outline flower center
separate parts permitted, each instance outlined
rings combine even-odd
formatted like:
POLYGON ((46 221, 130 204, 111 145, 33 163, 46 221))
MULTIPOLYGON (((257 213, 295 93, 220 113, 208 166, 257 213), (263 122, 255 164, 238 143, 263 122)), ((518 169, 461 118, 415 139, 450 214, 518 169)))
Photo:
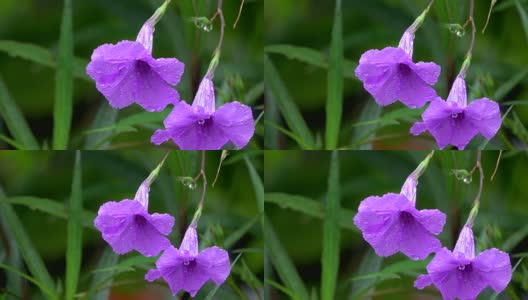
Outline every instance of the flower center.
POLYGON ((414 222, 414 218, 411 213, 404 211, 400 213, 400 221, 404 224, 409 224, 413 222, 414 222))
POLYGON ((140 226, 145 225, 147 222, 146 218, 144 216, 137 214, 135 215, 134 216, 134 222, 140 226))
POLYGON ((458 266, 458 270, 463 272, 464 273, 473 271, 472 270, 472 266, 470 262, 469 264, 465 265, 460 265, 458 266))
POLYGON ((453 113, 451 116, 451 117, 456 119, 458 117, 458 113, 453 113))
POLYGON ((150 70, 150 65, 144 61, 140 60, 136 60, 135 65, 136 69, 141 73, 146 72, 150 70))
POLYGON ((406 64, 402 63, 399 63, 398 67, 398 71, 403 75, 409 75, 412 71, 410 67, 406 64))
POLYGON ((201 125, 205 124, 205 120, 204 119, 200 119, 198 122, 199 125, 201 125))

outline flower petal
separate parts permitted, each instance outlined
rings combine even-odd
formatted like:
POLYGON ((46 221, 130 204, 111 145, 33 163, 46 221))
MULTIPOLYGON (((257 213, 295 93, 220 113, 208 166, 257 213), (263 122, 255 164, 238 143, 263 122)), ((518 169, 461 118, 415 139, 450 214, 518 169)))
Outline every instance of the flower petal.
POLYGON ((250 107, 235 101, 223 105, 217 110, 213 116, 214 125, 221 129, 225 137, 229 139, 236 147, 240 149, 246 146, 254 133, 255 127, 252 112, 250 107))
POLYGON ((211 79, 206 75, 201 81, 194 99, 192 105, 194 107, 202 107, 204 112, 208 114, 211 114, 215 112, 215 100, 214 85, 211 79))
POLYGON ((165 235, 169 235, 171 232, 174 225, 175 220, 174 217, 168 214, 161 214, 155 213, 153 214, 148 216, 148 219, 151 224, 156 228, 156 230, 165 235))
POLYGON ((435 63, 431 62, 418 62, 418 63, 410 65, 409 65, 414 72, 426 83, 429 85, 433 85, 436 84, 441 71, 441 67, 435 63))
POLYGON ((406 210, 406 214, 400 214, 399 219, 399 224, 401 233, 400 242, 400 251, 413 260, 424 259, 431 253, 441 248, 441 242, 415 217, 420 215, 420 211, 416 210, 413 206, 406 210))
POLYGON ((145 275, 145 280, 151 282, 156 280, 162 277, 161 273, 156 269, 150 269, 145 275))
POLYGON ((186 251, 191 255, 196 256, 198 253, 198 238, 197 234, 196 229, 193 225, 189 225, 187 229, 184 236, 179 249, 181 251, 186 251))
POLYGON ((197 263, 200 269, 205 273, 218 285, 222 284, 226 280, 230 273, 231 268, 228 253, 223 249, 214 246, 205 249, 201 251, 197 258, 197 263))
POLYGON ((424 106, 428 102, 438 97, 435 90, 430 86, 419 76, 412 70, 413 63, 411 62, 403 66, 398 67, 399 89, 397 95, 398 100, 400 101, 410 108, 418 108, 424 106))
POLYGON ((491 288, 496 292, 499 293, 506 288, 512 277, 512 266, 508 254, 495 248, 482 251, 475 259, 472 266, 481 273, 480 274, 491 288))
POLYGON ((446 221, 446 215, 442 211, 435 209, 423 209, 425 210, 420 210, 415 213, 414 216, 418 222, 422 224, 428 231, 436 235, 440 234, 442 231, 446 221))
POLYGON ((471 124, 476 127, 479 132, 486 138, 489 140, 495 135, 500 128, 502 122, 500 112, 499 105, 495 102, 486 98, 482 98, 474 101, 466 108, 466 117, 471 120, 471 124))
POLYGON ((422 289, 432 284, 432 281, 429 275, 419 275, 415 281, 414 283, 414 287, 418 289, 422 289))
POLYGON ((149 56, 147 51, 140 43, 133 41, 125 41, 127 40, 116 43, 118 44, 104 44, 96 48, 93 53, 91 57, 91 61, 96 61, 100 60, 105 61, 110 64, 118 64, 144 58, 149 56))
POLYGON ((148 60, 149 64, 156 73, 166 82, 172 85, 175 85, 179 83, 182 75, 184 71, 184 64, 175 58, 162 58, 158 59, 148 60))

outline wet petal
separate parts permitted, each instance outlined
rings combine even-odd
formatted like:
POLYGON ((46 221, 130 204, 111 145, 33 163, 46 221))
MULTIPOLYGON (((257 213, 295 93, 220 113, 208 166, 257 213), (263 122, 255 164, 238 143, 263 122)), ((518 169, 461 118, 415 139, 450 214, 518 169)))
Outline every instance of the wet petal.
POLYGON ((215 109, 215 101, 214 86, 212 80, 207 76, 202 79, 192 104, 193 107, 202 107, 205 113, 210 114, 214 113, 215 109))
POLYGON ((149 64, 156 73, 166 82, 172 85, 175 85, 179 83, 182 75, 184 71, 184 64, 175 58, 161 58, 159 59, 154 59, 149 61, 149 64))
POLYGON ((418 63, 410 65, 411 68, 414 72, 417 75, 426 83, 429 85, 433 85, 437 83, 441 70, 440 66, 435 63, 431 62, 418 62, 418 63))
POLYGON ((472 125, 488 140, 492 138, 497 132, 500 128, 502 122, 500 112, 499 105, 495 102, 486 98, 481 98, 483 99, 478 99, 470 103, 466 110, 466 117, 470 120, 472 125))
POLYGON ((207 248, 200 252, 197 258, 197 263, 202 272, 206 274, 218 285, 222 284, 226 280, 230 273, 231 270, 228 252, 222 249, 215 246, 207 248))
POLYGON ((223 131, 223 135, 231 141, 236 147, 240 149, 246 146, 254 133, 255 127, 252 112, 250 107, 235 101, 233 102, 227 103, 220 107, 215 113, 213 117, 213 121, 216 126, 223 131))
POLYGON ((446 221, 446 215, 439 210, 435 209, 426 209, 417 211, 414 215, 417 221, 423 225, 428 231, 436 235, 440 234, 442 231, 446 221))
POLYGON ((509 256, 509 254, 494 248, 493 249, 489 249, 482 252, 476 257, 473 263, 474 269, 479 271, 481 276, 486 282, 495 292, 499 293, 505 289, 512 277, 512 268, 509 256))
POLYGON ((432 280, 431 280, 430 276, 426 275, 419 275, 415 281, 413 286, 419 289, 422 289, 432 284, 432 280))

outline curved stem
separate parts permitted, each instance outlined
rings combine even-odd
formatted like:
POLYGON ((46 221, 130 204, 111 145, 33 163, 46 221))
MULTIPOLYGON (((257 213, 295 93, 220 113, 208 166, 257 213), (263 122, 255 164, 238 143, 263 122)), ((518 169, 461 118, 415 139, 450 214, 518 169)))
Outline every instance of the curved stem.
POLYGON ((477 216, 480 203, 480 199, 483 188, 484 175, 481 163, 481 151, 479 150, 477 154, 477 159, 476 163, 474 167, 471 171, 470 173, 473 174, 473 173, 477 168, 479 171, 480 176, 479 183, 479 189, 476 197, 474 201, 473 202, 473 206, 467 221, 465 225, 472 227, 473 224, 476 217, 477 216))
POLYGON ((205 170, 205 160, 206 156, 205 154, 205 150, 202 150, 201 157, 201 165, 199 173, 196 178, 197 179, 198 177, 202 177, 202 193, 201 198, 199 202, 198 207, 193 217, 193 220, 191 221, 191 225, 196 227, 202 211, 206 193, 207 187, 207 180, 205 170))
POLYGON ((464 28, 467 24, 471 24, 472 28, 471 40, 470 45, 466 54, 466 57, 463 64, 459 74, 460 77, 464 78, 467 70, 470 64, 474 45, 476 32, 476 28, 474 20, 474 0, 469 0, 470 2, 469 14, 468 19, 464 25, 464 28))
POLYGON ((217 9, 217 10, 215 14, 211 19, 212 22, 216 17, 217 16, 219 16, 221 24, 220 30, 220 34, 218 43, 216 49, 214 50, 213 57, 210 63, 206 76, 212 79, 215 70, 218 64, 219 59, 223 42, 225 25, 225 21, 222 8, 222 0, 218 0, 217 9))

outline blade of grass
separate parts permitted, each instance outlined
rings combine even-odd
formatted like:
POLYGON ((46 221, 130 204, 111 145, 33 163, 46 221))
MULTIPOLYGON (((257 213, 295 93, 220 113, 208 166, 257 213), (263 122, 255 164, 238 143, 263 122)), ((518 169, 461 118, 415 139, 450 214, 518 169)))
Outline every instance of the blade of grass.
MULTIPOLYGON (((325 219, 326 215, 323 207, 320 202, 314 200, 306 197, 280 193, 265 193, 265 202, 276 204, 283 208, 288 208, 319 219, 325 219)), ((339 211, 339 223, 342 228, 358 231, 351 221, 356 213, 351 210, 342 208, 339 211)))
MULTIPOLYGON (((266 278, 264 282, 274 287, 278 290, 282 292, 286 295, 290 297, 290 299, 295 300, 301 300, 294 292, 282 285, 270 279, 266 278)), ((269 298, 264 298, 267 299, 269 298)))
POLYGON ((0 269, 4 269, 8 271, 16 274, 24 278, 34 284, 45 294, 48 299, 59 299, 52 291, 41 282, 38 280, 10 266, 0 263, 0 269))
POLYGON ((67 148, 68 144, 72 118, 73 94, 73 40, 72 17, 72 0, 64 0, 64 5, 60 32, 59 45, 57 60, 57 69, 55 79, 55 100, 54 107, 53 146, 53 150, 62 150, 67 148))
POLYGON ((322 249, 322 275, 321 300, 331 300, 335 299, 335 293, 336 285, 339 269, 339 253, 340 231, 339 221, 340 205, 339 176, 339 159, 337 151, 333 151, 331 156, 327 195, 326 200, 326 216, 324 220, 323 251, 322 249))
MULTIPOLYGON (((108 246, 104 251, 99 260, 96 266, 96 269, 101 269, 110 267, 116 265, 118 261, 119 256, 114 253, 108 246)), ((106 273, 98 273, 94 274, 92 280, 90 289, 94 288, 98 285, 109 275, 113 275, 112 271, 110 274, 106 273)), ((92 296, 89 300, 108 299, 110 290, 109 287, 99 291, 92 296)))
POLYGON ((300 112, 297 106, 287 91, 286 87, 273 63, 266 54, 265 57, 265 65, 264 69, 265 77, 270 89, 287 124, 294 134, 300 137, 303 142, 312 147, 315 143, 314 138, 300 112))
POLYGON ((232 247, 240 238, 246 234, 261 217, 261 215, 259 214, 248 221, 242 225, 236 230, 224 239, 224 248, 228 249, 232 247))
POLYGON ((496 102, 501 100, 516 86, 528 75, 528 68, 525 68, 514 75, 500 86, 497 88, 494 94, 494 98, 493 98, 496 102))
MULTIPOLYGON (((115 122, 117 118, 118 110, 113 108, 104 101, 100 106, 91 125, 90 126, 89 130, 94 130, 98 128, 102 128, 112 126, 115 122)), ((107 132, 95 132, 87 136, 84 146, 84 149, 89 149, 94 150, 95 146, 102 140, 107 140, 112 134, 112 129, 107 132)), ((109 145, 109 141, 101 144, 99 149, 103 149, 109 145)))
MULTIPOLYGON (((268 125, 268 129, 270 127, 279 131, 289 137, 297 143, 302 149, 313 150, 313 147, 307 144, 299 137, 290 131, 270 121, 266 120, 265 121, 265 125, 268 125)), ((278 149, 276 148, 270 148, 273 149, 278 149)))
POLYGON ((519 0, 515 0, 515 4, 519 14, 522 22, 522 26, 526 37, 526 41, 528 42, 528 15, 527 13, 522 6, 519 0))
MULTIPOLYGON (((356 272, 356 276, 361 275, 365 275, 378 272, 380 270, 382 262, 382 258, 376 255, 373 250, 369 249, 362 258, 358 271, 356 272)), ((356 281, 353 283, 349 297, 349 300, 370 300, 372 297, 364 294, 373 293, 374 289, 373 285, 376 281, 376 279, 369 280, 356 281)))
POLYGON ((264 116, 264 144, 265 148, 270 149, 279 149, 279 132, 269 124, 278 124, 280 119, 278 108, 275 99, 269 88, 265 90, 265 108, 266 112, 264 116))
POLYGON ((264 228, 264 189, 261 177, 260 177, 255 168, 249 159, 244 155, 244 160, 248 169, 249 174, 253 187, 256 197, 258 210, 261 217, 261 224, 264 228))
MULTIPOLYGON (((291 45, 282 44, 280 45, 269 45, 264 48, 265 52, 270 53, 282 54, 283 55, 290 59, 298 60, 298 61, 309 64, 309 65, 321 68, 328 68, 329 66, 328 58, 319 51, 309 48, 291 45)), ((343 64, 342 73, 345 78, 356 79, 354 72, 357 66, 357 63, 343 58, 343 64)))
POLYGON ((343 99, 343 59, 344 61, 343 52, 342 19, 341 4, 341 0, 336 0, 335 9, 334 22, 332 32, 331 43, 330 48, 329 67, 327 79, 327 91, 326 114, 326 126, 325 139, 326 149, 335 149, 337 146, 339 138, 339 133, 341 122, 343 99))
MULTIPOLYGON (((382 109, 376 102, 371 99, 369 99, 365 105, 357 122, 358 123, 362 123, 380 118, 382 109)), ((377 127, 377 124, 372 124, 374 125, 357 127, 354 132, 351 144, 358 144, 358 142, 366 140, 371 140, 375 135, 375 131, 377 127)), ((361 143, 357 150, 372 150, 372 143, 361 143)))
MULTIPOLYGON (((45 66, 53 68, 57 68, 56 59, 49 50, 34 44, 25 43, 7 40, 0 40, 0 51, 2 51, 13 57, 17 57, 45 66)), ((87 60, 75 57, 74 60, 73 73, 76 78, 92 82, 92 80, 86 73, 87 60)))
MULTIPOLYGON (((16 242, 20 252, 30 272, 36 280, 42 283, 43 287, 47 290, 51 291, 55 291, 55 284, 46 268, 42 259, 33 245, 27 234, 23 225, 13 208, 8 203, 0 203, 0 209, 3 213, 3 215, 16 242)), ((47 295, 47 299, 53 300, 58 299, 57 295, 47 295)))
MULTIPOLYGON (((69 214, 65 206, 60 202, 44 198, 33 197, 23 196, 18 196, 16 197, 12 197, 4 198, 0 197, 0 204, 17 204, 26 206, 32 209, 36 210, 64 219, 68 219, 69 214)), ((84 210, 82 214, 82 225, 88 228, 95 229, 93 222, 95 217, 95 213, 84 210)))
MULTIPOLYGON (((23 264, 20 255, 16 242, 12 234, 9 229, 9 225, 6 223, 4 214, 0 209, 0 235, 5 236, 4 243, 0 242, 5 250, 6 254, 6 264, 16 269, 22 269, 23 264)), ((11 272, 6 275, 5 288, 10 291, 18 295, 22 295, 22 283, 23 285, 22 277, 15 273, 11 272)), ((1 186, 0 185, 0 197, 6 197, 1 186)), ((13 300, 14 298, 8 296, 7 300, 13 300)))
POLYGON ((286 287, 294 293, 295 298, 304 299, 309 299, 309 294, 294 265, 281 243, 276 234, 271 223, 269 221, 265 215, 264 217, 264 223, 267 224, 263 228, 266 247, 272 263, 280 278, 284 283, 286 287))
POLYGON ((26 149, 31 150, 36 150, 40 148, 24 117, 15 102, 11 97, 7 88, 0 74, 0 115, 6 124, 11 134, 16 142, 26 149))
POLYGON ((69 300, 73 299, 76 292, 79 277, 82 251, 82 176, 81 155, 78 149, 76 152, 70 200, 70 205, 69 207, 70 215, 68 219, 67 232, 66 270, 65 291, 66 299, 69 300))

